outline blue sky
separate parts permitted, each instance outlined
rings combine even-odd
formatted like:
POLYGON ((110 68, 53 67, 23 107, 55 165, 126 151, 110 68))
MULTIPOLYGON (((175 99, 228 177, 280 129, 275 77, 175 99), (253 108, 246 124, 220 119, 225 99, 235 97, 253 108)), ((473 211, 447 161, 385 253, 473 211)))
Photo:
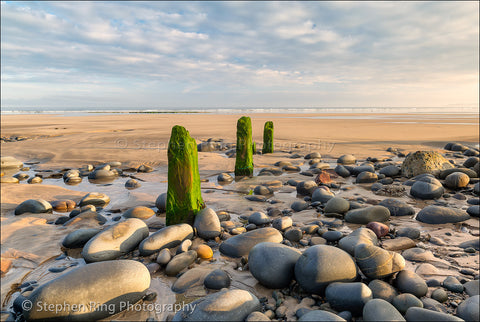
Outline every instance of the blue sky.
POLYGON ((23 2, 1 1, 1 103, 3 108, 41 107, 91 108, 102 107, 162 108, 251 107, 439 107, 477 107, 479 100, 479 5, 478 1, 378 2, 182 2, 23 2))

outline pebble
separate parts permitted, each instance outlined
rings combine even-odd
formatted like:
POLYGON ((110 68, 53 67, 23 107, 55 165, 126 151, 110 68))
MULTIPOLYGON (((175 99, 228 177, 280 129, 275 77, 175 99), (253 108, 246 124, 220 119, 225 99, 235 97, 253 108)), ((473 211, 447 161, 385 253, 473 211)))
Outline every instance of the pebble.
POLYGON ((351 169, 347 167, 351 173, 352 175, 357 176, 361 174, 363 172, 368 172, 375 173, 375 170, 372 164, 364 164, 359 166, 351 168, 351 169))
POLYGON ((295 278, 302 288, 308 292, 316 294, 322 294, 329 283, 337 282, 350 282, 356 279, 357 273, 355 262, 349 254, 338 248, 326 245, 317 245, 309 247, 305 250, 296 263, 295 268, 295 278))
POLYGON ((221 226, 219 218, 214 210, 210 208, 204 208, 196 214, 194 222, 194 225, 193 225, 197 232, 197 235, 202 238, 207 240, 209 239, 213 239, 220 235, 221 231, 221 226))
POLYGON ((51 204, 46 201, 42 199, 30 199, 23 202, 16 207, 14 211, 15 215, 21 215, 25 213, 48 213, 52 212, 52 208, 51 204))
POLYGON ((137 247, 140 242, 148 236, 149 232, 147 225, 142 220, 135 218, 131 218, 111 226, 94 236, 87 242, 82 251, 82 256, 86 262, 94 262, 112 260, 131 251, 137 247))
POLYGON ((264 314, 260 312, 256 311, 257 312, 251 312, 253 313, 249 314, 245 320, 245 322, 264 321, 271 321, 269 317, 268 317, 264 314))
POLYGON ((76 206, 76 203, 72 200, 66 199, 62 199, 64 200, 58 200, 51 202, 52 209, 58 212, 65 212, 73 210, 76 206))
POLYGON ((292 208, 295 212, 299 212, 308 208, 309 204, 308 202, 302 201, 295 201, 291 206, 291 210, 292 208))
POLYGON ((62 245, 67 248, 80 248, 84 246, 91 238, 98 234, 101 230, 96 228, 82 228, 71 232, 63 238, 62 245))
POLYGON ((329 230, 322 234, 321 236, 329 242, 333 243, 339 240, 343 237, 343 233, 339 231, 335 230, 329 230))
POLYGON ((184 269, 190 265, 196 260, 197 256, 197 252, 193 250, 189 250, 189 251, 179 254, 173 257, 168 263, 165 268, 165 274, 168 276, 175 276, 179 273, 184 269))
POLYGON ((405 314, 407 310, 411 307, 418 307, 423 308, 423 304, 422 301, 412 294, 406 293, 398 295, 393 299, 392 303, 397 310, 402 314, 405 314))
POLYGON ((382 222, 386 222, 390 217, 390 213, 387 207, 379 206, 372 206, 369 207, 351 210, 346 213, 345 217, 345 221, 352 223, 361 224, 367 224, 373 221, 382 222))
POLYGON ((284 239, 279 231, 275 229, 270 227, 266 227, 247 232, 243 234, 232 237, 228 239, 221 244, 219 249, 221 253, 227 256, 236 258, 241 257, 247 255, 254 246, 262 242, 272 242, 279 243, 284 239))
POLYGON ((187 271, 178 278, 173 284, 171 288, 173 292, 178 293, 184 293, 188 290, 198 286, 204 286, 204 281, 206 277, 212 270, 207 268, 201 267, 196 267, 187 271))
POLYGON ((174 225, 168 226, 159 230, 148 237, 141 242, 139 246, 140 255, 147 256, 152 254, 164 248, 170 248, 178 246, 180 243, 186 239, 191 239, 193 236, 193 229, 191 225, 185 224, 178 224, 174 225))
POLYGON ((261 185, 259 185, 255 187, 253 191, 256 195, 270 195, 274 192, 269 188, 268 187, 261 185))
POLYGON ((257 297, 251 293, 244 290, 235 289, 233 290, 225 290, 215 293, 210 294, 204 297, 190 303, 190 306, 186 306, 173 317, 172 321, 244 321, 247 316, 254 311, 259 311, 261 306, 257 297))
POLYGON ((410 216, 415 214, 415 209, 404 202, 403 201, 391 198, 388 198, 383 200, 378 204, 385 207, 389 209, 391 216, 410 216))
POLYGON ((322 203, 326 203, 327 202, 334 197, 334 193, 322 187, 315 190, 312 195, 312 202, 314 202, 318 201, 322 203))
POLYGON ((387 166, 382 168, 379 172, 379 173, 384 175, 388 177, 394 177, 399 175, 401 171, 402 170, 398 167, 394 165, 389 165, 387 166))
POLYGON ((378 245, 378 239, 373 231, 367 228, 362 227, 355 230, 348 235, 339 240, 339 247, 344 250, 348 253, 353 256, 354 252, 356 246, 363 243, 373 245, 378 245))
POLYGON ((137 189, 137 188, 141 187, 141 185, 136 179, 132 179, 132 178, 125 182, 125 188, 129 190, 137 189))
POLYGON ((369 278, 374 279, 384 278, 402 270, 405 266, 405 259, 398 253, 385 250, 377 246, 365 244, 360 244, 355 247, 355 259, 358 266, 364 275, 369 278))
POLYGON ((425 309, 428 309, 434 311, 447 313, 447 311, 443 304, 431 298, 423 297, 421 300, 425 309))
POLYGON ((442 321, 454 321, 463 322, 465 321, 450 314, 439 312, 434 311, 423 308, 417 307, 411 307, 406 311, 405 317, 407 321, 418 322, 433 321, 431 322, 442 321))
POLYGON ((347 170, 344 166, 339 164, 339 165, 336 166, 334 170, 335 172, 336 173, 342 177, 344 177, 345 178, 351 176, 350 171, 347 170))
POLYGON ((166 207, 167 193, 161 193, 157 198, 155 202, 155 205, 160 213, 164 213, 166 211, 166 207))
POLYGON ((343 155, 338 158, 337 161, 338 164, 349 165, 354 164, 356 163, 356 159, 353 155, 349 154, 345 154, 347 155, 343 155))
POLYGON ((343 318, 331 312, 323 310, 311 310, 311 311, 304 314, 297 320, 300 321, 313 321, 311 322, 323 321, 328 322, 326 321, 337 322, 345 322, 347 321, 343 318))
POLYGON ((144 297, 150 285, 150 274, 147 268, 141 263, 130 260, 117 260, 89 264, 70 271, 36 288, 28 298, 32 305, 32 309, 23 311, 26 320, 52 320, 61 316, 81 320, 99 320, 120 312, 120 309, 126 309, 121 305, 126 302, 135 303, 144 297), (43 310, 42 302, 60 308, 56 310, 43 310), (85 305, 83 310, 78 310, 79 303, 92 303, 96 303, 96 306, 85 305), (98 305, 107 305, 109 310, 98 310, 98 305))
POLYGON ((293 222, 291 217, 281 217, 273 220, 272 225, 272 227, 278 230, 283 231, 284 231, 292 226, 293 222))
POLYGON ((275 289, 287 287, 294 277, 294 271, 296 263, 301 254, 301 252, 291 247, 276 243, 266 242, 258 244, 251 249, 248 256, 249 269, 252 275, 265 287, 275 289))
POLYGON ((368 322, 373 322, 402 321, 406 321, 400 312, 391 304, 389 302, 379 298, 374 298, 366 303, 363 309, 363 321, 368 322))
POLYGON ((453 189, 457 189, 466 187, 469 183, 470 182, 470 178, 467 174, 460 172, 456 172, 449 174, 445 179, 445 185, 449 188, 453 189))
POLYGON ((446 291, 440 288, 438 288, 433 291, 431 295, 431 298, 441 303, 443 303, 447 301, 448 299, 448 295, 446 291))
POLYGON ((42 178, 38 176, 35 176, 30 178, 27 181, 28 184, 38 184, 43 182, 43 179, 42 178))
POLYGON ((328 285, 325 290, 325 298, 333 309, 337 311, 341 311, 346 310, 352 312, 356 316, 360 314, 363 310, 364 305, 370 300, 372 299, 372 291, 363 283, 358 282, 352 283, 343 283, 335 282, 328 285))
POLYGON ((324 209, 325 213, 336 213, 343 214, 347 212, 350 208, 350 204, 346 199, 339 197, 333 197, 326 202, 325 207, 324 209))
POLYGON ((190 239, 186 239, 178 246, 176 251, 176 255, 186 252, 189 250, 192 244, 192 241, 190 239))
POLYGON ((386 236, 389 232, 389 227, 386 225, 382 223, 376 222, 369 222, 366 226, 366 228, 370 229, 376 234, 377 238, 380 238, 386 236))
POLYGON ((478 205, 473 205, 468 208, 467 207, 467 212, 470 216, 475 217, 480 217, 480 206, 478 205))
POLYGON ((480 305, 480 298, 479 294, 468 298, 459 305, 457 309, 457 316, 465 320, 466 321, 479 321, 480 319, 480 315, 479 311, 480 305))
POLYGON ((403 293, 411 293, 419 298, 427 294, 428 288, 423 278, 418 275, 414 272, 407 270, 401 270, 397 275, 395 279, 395 283, 399 291, 403 293))
POLYGON ((420 230, 416 228, 404 227, 402 227, 396 231, 396 236, 399 237, 406 237, 412 239, 418 239, 420 236, 420 230))
POLYGON ((464 289, 463 285, 454 277, 453 276, 449 276, 443 281, 442 285, 448 290, 452 292, 458 293, 462 293, 464 289))
POLYGON ((205 277, 204 284, 206 288, 215 290, 219 290, 223 288, 227 288, 230 286, 231 280, 228 274, 223 270, 219 269, 216 269, 212 271, 205 277))
POLYGON ((156 259, 156 262, 161 265, 167 265, 169 261, 170 261, 172 257, 169 249, 167 248, 163 248, 159 253, 156 259))
POLYGON ((87 205, 92 205, 100 207, 104 207, 106 205, 110 202, 110 199, 106 194, 102 193, 95 192, 91 192, 84 196, 81 200, 79 204, 80 207, 87 205))
POLYGON ((128 218, 148 219, 149 218, 155 215, 155 211, 154 211, 150 208, 142 206, 139 206, 128 209, 126 212, 123 213, 123 217, 128 218))
POLYGON ((435 259, 435 258, 432 252, 428 250, 421 248, 414 247, 403 251, 402 256, 407 260, 418 262, 425 262, 430 261, 435 259))
POLYGON ((9 156, 3 156, 1 157, 0 158, 0 167, 2 170, 7 169, 12 169, 19 168, 23 167, 23 163, 13 157, 9 156))
POLYGON ((424 208, 416 215, 416 220, 426 223, 431 224, 437 224, 454 223, 464 221, 471 217, 463 210, 446 207, 432 205, 424 208))
POLYGON ((415 181, 410 190, 410 195, 416 198, 427 200, 438 199, 444 194, 445 190, 440 182, 436 179, 428 176, 424 176, 415 181))
POLYGON ((297 184, 296 187, 297 194, 302 195, 309 195, 311 196, 314 190, 318 188, 318 186, 316 182, 312 180, 308 181, 302 181, 297 184))
POLYGON ((154 170, 151 166, 143 164, 144 165, 140 165, 137 169, 137 172, 141 172, 146 173, 152 172, 154 170))
POLYGON ((200 245, 195 249, 199 258, 205 259, 209 259, 213 257, 213 250, 207 245, 201 244, 203 245, 200 245))
POLYGON ((374 173, 370 171, 364 171, 360 173, 359 173, 357 177, 356 178, 356 182, 357 184, 368 183, 373 183, 377 181, 378 180, 378 176, 374 173))
POLYGON ((384 300, 391 303, 392 302, 394 297, 398 295, 398 293, 395 288, 388 283, 382 280, 377 279, 373 279, 367 286, 371 289, 373 298, 383 299, 384 300))
POLYGON ((272 219, 264 213, 262 212, 255 212, 248 217, 248 222, 260 226, 267 224, 268 224, 273 221, 272 220, 272 219))
POLYGON ((297 228, 293 228, 288 230, 285 232, 285 238, 289 240, 289 241, 296 242, 300 241, 303 237, 303 233, 301 229, 297 228))

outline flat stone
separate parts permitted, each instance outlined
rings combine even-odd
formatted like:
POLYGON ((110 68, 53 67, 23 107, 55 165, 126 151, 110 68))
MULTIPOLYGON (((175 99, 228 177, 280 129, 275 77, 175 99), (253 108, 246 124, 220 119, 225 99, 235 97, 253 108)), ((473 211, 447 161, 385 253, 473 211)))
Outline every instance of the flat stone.
POLYGON ((219 249, 221 253, 227 256, 236 258, 241 257, 247 255, 254 246, 262 242, 270 242, 279 243, 284 239, 279 231, 275 229, 270 227, 266 227, 247 232, 243 234, 232 237, 228 239, 221 244, 219 249))
POLYGON ((415 214, 415 209, 404 202, 396 199, 390 198, 388 198, 383 200, 378 204, 385 207, 389 209, 391 216, 410 216, 415 214))
POLYGON ((131 218, 111 226, 90 239, 84 247, 82 251, 82 255, 86 262, 94 262, 112 260, 131 251, 137 247, 139 243, 147 237, 149 233, 148 227, 142 220, 135 218, 131 218))
POLYGON ((402 256, 407 260, 418 262, 425 262, 430 261, 435 259, 435 258, 432 252, 424 249, 415 247, 416 248, 411 248, 404 251, 403 250, 402 256))
POLYGON ((434 311, 423 308, 415 307, 411 307, 406 311, 405 317, 407 321, 418 322, 433 321, 431 322, 442 321, 464 322, 465 321, 450 314, 439 312, 434 311))
POLYGON ((168 276, 175 276, 194 262, 197 257, 197 252, 193 250, 188 250, 190 251, 184 252, 175 256, 170 260, 166 266, 165 270, 165 274, 168 276))
POLYGON ((52 212, 52 208, 51 204, 46 201, 42 199, 30 199, 23 202, 16 207, 14 211, 15 215, 21 215, 25 213, 48 213, 52 212))
POLYGON ((431 224, 437 224, 454 223, 464 221, 469 219, 471 217, 464 211, 459 209, 455 209, 447 207, 437 206, 432 205, 424 208, 416 215, 416 220, 426 223, 431 224))
POLYGON ((177 246, 186 239, 191 239, 193 236, 193 229, 191 225, 185 224, 178 224, 165 227, 154 233, 142 241, 139 246, 139 251, 142 256, 147 256, 159 251, 164 248, 172 248, 177 246))
POLYGON ((84 246, 89 240, 101 231, 100 229, 94 228, 83 228, 71 232, 67 235, 65 237, 62 242, 62 245, 67 248, 80 248, 84 246))
POLYGON ((204 283, 205 277, 213 270, 206 268, 201 267, 197 267, 191 269, 187 271, 178 278, 173 284, 171 288, 173 292, 178 293, 183 293, 190 289, 195 287, 202 286, 204 283))
POLYGON ((236 290, 226 290, 211 294, 192 302, 190 306, 186 306, 174 316, 172 321, 244 321, 247 316, 254 311, 259 311, 261 307, 260 303, 256 296, 249 292, 244 290, 234 289, 236 290))
POLYGON ((127 309, 122 305, 126 302, 135 303, 144 297, 150 285, 150 274, 147 268, 141 263, 131 260, 117 260, 89 264, 70 271, 36 288, 28 298, 32 305, 32 309, 23 311, 24 317, 28 320, 52 320, 61 318, 67 320, 98 320, 106 318, 121 311, 121 309, 127 309), (55 306, 58 310, 45 310, 42 303, 55 306), (99 306, 107 306, 109 310, 97 310, 99 306), (78 304, 84 304, 83 309, 78 311, 78 304), (87 305, 92 302, 97 304, 94 306, 87 305))
POLYGON ((396 236, 399 237, 406 237, 412 239, 419 239, 421 234, 419 229, 410 227, 402 227, 396 231, 396 236))
POLYGON ((154 211, 150 208, 142 206, 139 206, 128 209, 126 212, 123 213, 123 217, 128 218, 148 219, 149 218, 155 215, 155 211, 154 211))
POLYGON ((355 209, 348 211, 345 216, 345 221, 352 223, 361 224, 367 224, 372 221, 381 222, 386 222, 390 217, 390 213, 387 207, 379 206, 371 206, 371 207, 355 209))
POLYGON ((382 241, 382 248, 387 249, 385 250, 396 251, 403 250, 411 248, 416 247, 416 242, 407 237, 396 237, 398 238, 390 239, 386 239, 382 241))

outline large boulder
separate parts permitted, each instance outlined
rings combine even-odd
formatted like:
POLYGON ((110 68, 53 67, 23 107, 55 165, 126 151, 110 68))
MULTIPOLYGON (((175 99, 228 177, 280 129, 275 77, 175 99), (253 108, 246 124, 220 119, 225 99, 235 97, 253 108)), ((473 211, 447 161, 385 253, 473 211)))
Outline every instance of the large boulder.
POLYGON ((308 248, 300 257, 295 266, 295 278, 302 288, 308 292, 318 294, 322 294, 327 286, 331 283, 336 282, 352 282, 357 276, 357 267, 352 257, 344 251, 336 247, 324 245, 318 245, 308 248))
POLYGON ((221 244, 219 248, 220 252, 225 255, 231 257, 236 258, 244 256, 249 254, 250 250, 256 245, 263 242, 269 242, 278 243, 282 242, 283 238, 282 234, 274 228, 268 227, 264 228, 253 230, 243 234, 237 235, 228 239, 221 244))
POLYGON ((288 287, 288 286, 294 277, 294 271, 296 262, 301 255, 301 252, 291 247, 282 244, 267 242, 263 242, 253 247, 249 253, 249 269, 252 275, 265 287, 274 289, 288 287))
POLYGON ((244 290, 235 289, 233 290, 226 290, 211 294, 190 303, 190 305, 186 305, 182 310, 176 313, 172 321, 244 321, 249 314, 255 311, 259 311, 261 307, 260 303, 257 297, 251 293, 244 290))
POLYGON ((407 177, 413 177, 425 173, 429 173, 437 175, 442 171, 453 167, 453 165, 439 153, 434 151, 417 151, 407 155, 402 165, 402 174, 407 177))
POLYGON ((52 280, 34 290, 28 299, 32 309, 23 311, 24 318, 29 321, 38 320, 53 320, 86 321, 100 320, 127 308, 124 304, 128 302, 133 304, 143 298, 150 285, 150 273, 144 264, 130 260, 117 260, 89 264, 75 269, 52 280), (44 309, 46 304, 54 306, 53 310, 44 309), (100 309, 107 306, 109 309, 100 309))
POLYGON ((147 237, 149 233, 148 227, 142 220, 135 218, 131 218, 111 226, 94 237, 87 242, 82 251, 82 255, 87 262, 94 262, 110 260, 117 258, 131 251, 137 247, 139 243, 147 237))
POLYGON ((154 233, 145 239, 140 243, 139 249, 141 256, 147 256, 152 254, 165 248, 172 248, 178 246, 182 242, 187 239, 191 239, 193 236, 193 228, 188 224, 176 224, 178 225, 167 226, 154 233))

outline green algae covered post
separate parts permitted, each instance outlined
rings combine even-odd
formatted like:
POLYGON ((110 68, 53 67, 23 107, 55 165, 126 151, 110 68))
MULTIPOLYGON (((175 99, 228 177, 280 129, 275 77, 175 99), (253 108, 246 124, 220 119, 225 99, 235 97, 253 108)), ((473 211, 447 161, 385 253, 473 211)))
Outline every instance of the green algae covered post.
POLYGON ((273 140, 273 133, 274 129, 273 122, 271 121, 267 121, 264 126, 263 145, 262 153, 264 154, 269 153, 273 153, 274 149, 273 140))
POLYGON ((252 131, 251 118, 243 116, 238 120, 237 125, 237 136, 236 155, 235 172, 235 176, 253 176, 253 150, 252 131))
POLYGON ((168 186, 166 206, 166 225, 171 225, 181 223, 188 223, 193 224, 194 218, 198 211, 205 207, 201 194, 200 178, 198 167, 198 155, 196 141, 190 137, 189 133, 184 127, 176 125, 172 129, 171 135, 168 147, 168 186))

